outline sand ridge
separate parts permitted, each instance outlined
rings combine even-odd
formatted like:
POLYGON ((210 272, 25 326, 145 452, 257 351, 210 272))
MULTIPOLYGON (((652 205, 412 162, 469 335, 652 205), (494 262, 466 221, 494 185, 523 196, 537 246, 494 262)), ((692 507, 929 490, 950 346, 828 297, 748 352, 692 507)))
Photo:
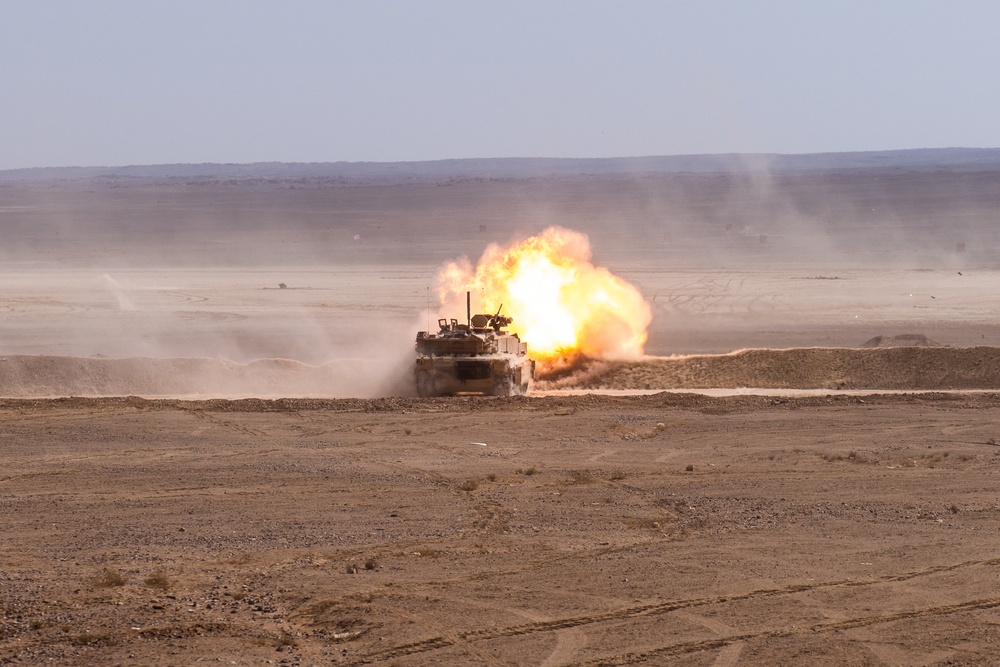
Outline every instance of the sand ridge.
POLYGON ((914 390, 991 389, 1000 387, 1000 348, 982 346, 967 348, 921 347, 855 348, 800 348, 779 350, 763 349, 742 350, 731 354, 652 358, 635 361, 583 361, 561 376, 539 383, 539 389, 617 389, 736 388, 741 387, 795 389, 910 389, 914 390))
POLYGON ((45 355, 11 355, 0 358, 0 396, 13 397, 102 396, 190 396, 213 397, 274 396, 373 396, 392 391, 381 376, 365 374, 365 360, 353 359, 340 360, 319 366, 313 366, 291 359, 265 359, 243 363, 217 358, 88 358, 45 355), (348 393, 338 393, 336 387, 346 387, 348 393))
MULTIPOLYGON (((756 349, 721 355, 647 358, 636 361, 581 360, 568 369, 536 383, 538 389, 585 389, 646 390, 718 388, 943 390, 1000 388, 1000 348, 983 346, 967 348, 923 347, 756 349)), ((0 358, 0 397, 23 398, 68 396, 221 397, 369 397, 414 394, 407 367, 400 367, 389 379, 373 373, 364 359, 343 360, 318 366, 287 359, 264 359, 243 364, 224 359, 198 358, 89 358, 43 355, 11 355, 0 358)))

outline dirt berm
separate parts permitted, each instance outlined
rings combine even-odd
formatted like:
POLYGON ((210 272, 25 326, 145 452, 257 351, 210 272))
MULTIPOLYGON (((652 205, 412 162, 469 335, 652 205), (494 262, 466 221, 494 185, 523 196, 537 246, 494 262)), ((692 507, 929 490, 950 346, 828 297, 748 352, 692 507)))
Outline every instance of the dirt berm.
MULTIPOLYGON (((917 347, 853 349, 843 348, 750 349, 729 354, 676 357, 649 357, 635 361, 582 361, 535 384, 540 389, 594 389, 637 390, 752 387, 782 389, 894 389, 905 390, 1000 389, 1000 347, 945 348, 917 347)), ((262 360, 243 365, 223 359, 93 358, 46 356, 9 356, 0 358, 0 397, 102 396, 273 396, 360 397, 399 394, 403 382, 360 382, 365 376, 363 363, 312 366, 287 360, 262 360), (336 389, 347 385, 351 390, 336 389)))
POLYGON ((636 361, 582 361, 561 375, 538 384, 544 388, 625 389, 720 388, 747 387, 785 389, 898 389, 929 390, 954 389, 991 389, 1000 387, 1000 347, 951 348, 935 347, 857 348, 750 349, 723 355, 706 355, 675 357, 649 357, 636 361))

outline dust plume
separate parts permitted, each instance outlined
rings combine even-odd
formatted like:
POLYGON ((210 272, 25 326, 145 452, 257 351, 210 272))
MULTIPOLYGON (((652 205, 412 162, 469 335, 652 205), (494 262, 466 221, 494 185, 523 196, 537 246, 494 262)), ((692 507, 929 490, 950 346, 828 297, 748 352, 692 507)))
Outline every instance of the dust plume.
MULTIPOLYGON (((356 272, 281 268, 249 270, 176 270, 138 270, 95 273, 87 271, 0 271, 0 309, 5 313, 0 326, 0 397, 91 396, 122 395, 208 397, 369 397, 412 394, 413 335, 418 326, 413 305, 391 304, 358 287, 356 272), (279 289, 282 280, 291 284, 279 289)), ((385 300, 398 299, 397 284, 426 284, 432 274, 429 269, 425 274, 391 281, 385 300)))
POLYGON ((123 311, 131 311, 135 310, 135 306, 133 300, 127 292, 124 286, 107 273, 104 273, 101 278, 106 289, 114 296, 117 301, 119 309, 123 311))

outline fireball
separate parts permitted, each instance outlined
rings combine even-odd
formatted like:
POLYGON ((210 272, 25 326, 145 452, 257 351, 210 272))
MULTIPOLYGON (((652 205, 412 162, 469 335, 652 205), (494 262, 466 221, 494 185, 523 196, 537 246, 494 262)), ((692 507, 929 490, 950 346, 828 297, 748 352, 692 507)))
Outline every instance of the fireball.
POLYGON ((468 261, 450 263, 443 267, 438 277, 441 304, 456 304, 467 290, 482 301, 482 311, 495 312, 500 309, 514 320, 509 329, 527 343, 530 356, 543 361, 577 357, 620 359, 641 356, 651 315, 650 306, 635 287, 605 268, 593 265, 589 240, 583 233, 559 227, 551 227, 539 234, 506 247, 490 244, 473 270, 468 261))

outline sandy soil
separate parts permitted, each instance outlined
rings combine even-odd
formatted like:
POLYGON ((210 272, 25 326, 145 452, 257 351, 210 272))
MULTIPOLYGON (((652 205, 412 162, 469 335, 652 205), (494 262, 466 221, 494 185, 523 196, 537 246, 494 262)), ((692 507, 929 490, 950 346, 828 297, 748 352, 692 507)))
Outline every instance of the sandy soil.
POLYGON ((694 175, 604 180, 591 178, 310 189, 211 184, 121 187, 106 183, 4 184, 0 192, 0 664, 159 665, 221 664, 764 665, 993 665, 1000 648, 997 474, 1000 466, 1000 327, 996 172, 777 176, 694 175), (582 363, 536 388, 568 392, 642 390, 648 395, 550 395, 511 399, 405 399, 414 332, 426 326, 434 273, 442 262, 558 223, 590 233, 597 261, 637 284, 654 308, 645 360, 582 363), (899 335, 922 336, 939 347, 861 347, 899 335), (683 388, 725 388, 735 396, 684 395, 683 388))
POLYGON ((308 664, 769 665, 993 665, 1000 642, 997 476, 999 396, 729 397, 662 394, 642 397, 307 401, 177 402, 134 399, 77 399, 0 402, 0 505, 3 515, 0 659, 9 664, 308 664))

